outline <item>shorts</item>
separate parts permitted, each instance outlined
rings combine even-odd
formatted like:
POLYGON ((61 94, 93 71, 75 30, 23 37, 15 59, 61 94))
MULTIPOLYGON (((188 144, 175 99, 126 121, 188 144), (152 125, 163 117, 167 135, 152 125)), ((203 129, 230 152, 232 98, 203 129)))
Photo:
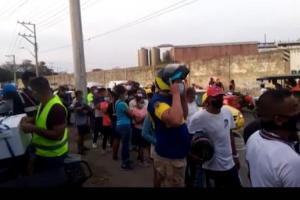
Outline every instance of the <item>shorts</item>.
POLYGON ((78 134, 81 136, 85 135, 89 133, 90 133, 90 127, 87 125, 78 125, 77 128, 78 134))
POLYGON ((157 177, 158 184, 162 187, 173 187, 180 188, 185 187, 185 178, 186 160, 184 159, 171 159, 160 157, 159 155, 155 154, 154 155, 154 170, 157 177))

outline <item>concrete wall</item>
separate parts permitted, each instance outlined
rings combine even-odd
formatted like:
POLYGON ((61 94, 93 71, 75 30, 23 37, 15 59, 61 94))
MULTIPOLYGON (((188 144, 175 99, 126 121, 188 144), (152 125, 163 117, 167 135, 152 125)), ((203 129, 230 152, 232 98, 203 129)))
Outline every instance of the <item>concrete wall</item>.
POLYGON ((279 50, 278 52, 268 53, 263 53, 259 55, 248 56, 244 56, 224 57, 223 58, 206 61, 201 60, 192 63, 191 68, 191 75, 190 79, 191 83, 196 83, 202 86, 208 85, 209 79, 211 77, 218 77, 223 83, 227 88, 231 79, 235 80, 237 89, 244 92, 257 93, 259 84, 257 83, 256 79, 260 77, 265 76, 284 74, 289 72, 289 68, 286 66, 286 62, 282 58, 282 54, 279 50))
MULTIPOLYGON (((237 88, 245 92, 255 93, 255 89, 257 91, 259 85, 256 81, 256 78, 263 76, 275 75, 280 74, 284 74, 289 72, 289 68, 284 61, 282 57, 282 52, 278 51, 274 52, 262 53, 258 55, 246 56, 234 56, 228 57, 228 56, 217 59, 209 60, 200 60, 190 63, 191 75, 189 78, 189 82, 205 87, 208 83, 210 77, 219 77, 226 87, 227 87, 231 79, 235 79, 237 88)), ((110 81, 119 80, 134 80, 139 82, 144 86, 153 82, 155 73, 158 68, 150 67, 144 68, 134 67, 136 68, 119 69, 88 73, 88 82, 98 82, 102 84, 106 84, 110 81)), ((61 76, 49 77, 50 82, 54 81, 60 84, 74 84, 72 75, 59 75, 61 76)))
POLYGON ((300 49, 291 49, 290 52, 290 66, 291 70, 295 70, 299 72, 300 70, 300 49))

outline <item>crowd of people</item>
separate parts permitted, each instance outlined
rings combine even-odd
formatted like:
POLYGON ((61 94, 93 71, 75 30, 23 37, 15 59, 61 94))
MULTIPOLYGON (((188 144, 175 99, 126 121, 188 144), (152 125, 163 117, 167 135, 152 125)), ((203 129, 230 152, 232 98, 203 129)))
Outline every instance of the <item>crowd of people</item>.
MULTIPOLYGON (((93 87, 88 89, 88 95, 83 97, 83 91, 76 90, 74 99, 69 95, 64 87, 60 87, 56 96, 52 91, 48 81, 44 78, 35 78, 34 74, 25 72, 22 78, 25 88, 20 94, 13 88, 6 88, 5 97, 14 101, 10 114, 26 113, 27 117, 22 120, 21 127, 24 133, 33 134, 33 139, 30 151, 34 158, 34 172, 40 172, 61 166, 69 151, 68 142, 68 130, 67 125, 72 121, 77 129, 78 138, 77 149, 79 154, 86 155, 90 149, 101 148, 101 155, 111 151, 111 159, 121 161, 120 166, 121 170, 133 170, 135 166, 131 152, 135 149, 138 163, 144 167, 153 166, 154 177, 153 182, 153 187, 195 187, 218 188, 239 188, 243 186, 239 177, 240 160, 235 143, 234 135, 232 131, 235 127, 234 119, 229 109, 223 106, 224 86, 219 80, 211 79, 208 85, 202 108, 195 102, 196 92, 194 87, 188 87, 185 80, 189 73, 188 66, 177 64, 170 64, 159 70, 150 91, 146 92, 138 83, 120 84, 111 89, 93 87), (93 134, 91 146, 87 146, 86 137, 93 134), (99 148, 99 135, 102 139, 102 144, 99 148), (71 112, 75 119, 71 121, 71 112)), ((295 82, 290 81, 293 88, 287 89, 278 88, 264 91, 257 104, 257 111, 258 119, 248 125, 245 129, 244 137, 246 145, 246 161, 249 167, 249 178, 253 187, 300 187, 300 173, 296 172, 300 165, 298 134, 300 130, 300 113, 299 100, 292 95, 296 87, 295 82)), ((230 91, 235 92, 235 83, 233 79, 230 83, 230 91)))

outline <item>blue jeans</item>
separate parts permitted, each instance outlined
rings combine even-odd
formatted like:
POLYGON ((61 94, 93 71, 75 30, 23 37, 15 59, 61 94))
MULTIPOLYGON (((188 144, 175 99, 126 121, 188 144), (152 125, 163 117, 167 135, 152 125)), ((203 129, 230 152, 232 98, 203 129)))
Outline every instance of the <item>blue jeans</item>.
POLYGON ((132 131, 131 125, 118 125, 116 128, 117 133, 121 136, 122 146, 122 164, 129 164, 130 156, 130 143, 131 139, 132 131))

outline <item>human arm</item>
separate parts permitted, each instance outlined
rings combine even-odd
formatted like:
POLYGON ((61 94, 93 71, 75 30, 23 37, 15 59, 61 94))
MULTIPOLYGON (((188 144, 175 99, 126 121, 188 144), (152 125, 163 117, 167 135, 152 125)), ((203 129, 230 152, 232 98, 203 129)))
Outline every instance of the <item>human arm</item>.
POLYGON ((151 121, 151 119, 149 115, 147 115, 144 121, 142 132, 142 137, 149 142, 154 145, 156 145, 156 140, 155 135, 151 121))
POLYGON ((21 122, 21 126, 22 130, 26 133, 31 133, 39 135, 51 140, 60 140, 63 138, 65 129, 66 127, 66 120, 67 114, 65 108, 59 105, 55 105, 50 111, 47 118, 47 129, 41 128, 32 123, 27 123, 29 122, 23 121, 21 122))
MULTIPOLYGON (((168 127, 177 127, 181 125, 183 121, 184 115, 184 114, 181 101, 180 93, 178 83, 173 83, 175 84, 171 85, 171 89, 170 91, 172 95, 172 106, 168 108, 166 105, 156 105, 159 106, 163 106, 167 109, 165 109, 161 112, 156 112, 157 117, 161 119, 168 127)), ((158 110, 157 107, 156 110, 158 110)))
POLYGON ((183 114, 185 121, 187 119, 188 115, 189 114, 187 101, 186 96, 186 91, 182 97, 181 95, 181 105, 183 110, 183 114))
POLYGON ((124 112, 130 117, 132 117, 130 118, 134 117, 134 113, 133 112, 125 102, 123 102, 120 104, 123 111, 124 112))
POLYGON ((279 176, 281 180, 283 185, 281 186, 284 187, 299 188, 300 186, 300 174, 298 171, 300 167, 300 160, 298 157, 298 155, 295 156, 294 155, 292 159, 291 156, 288 162, 285 163, 287 164, 282 165, 278 175, 279 176))
POLYGON ((239 154, 237 153, 235 141, 234 136, 234 134, 232 130, 230 131, 231 145, 232 149, 233 159, 237 168, 240 169, 240 167, 239 154))
POLYGON ((232 151, 233 159, 237 168, 240 169, 240 166, 239 155, 236 149, 235 139, 234 136, 233 129, 235 129, 235 124, 233 116, 229 110, 228 111, 229 115, 230 119, 229 117, 230 129, 230 138, 232 151))

